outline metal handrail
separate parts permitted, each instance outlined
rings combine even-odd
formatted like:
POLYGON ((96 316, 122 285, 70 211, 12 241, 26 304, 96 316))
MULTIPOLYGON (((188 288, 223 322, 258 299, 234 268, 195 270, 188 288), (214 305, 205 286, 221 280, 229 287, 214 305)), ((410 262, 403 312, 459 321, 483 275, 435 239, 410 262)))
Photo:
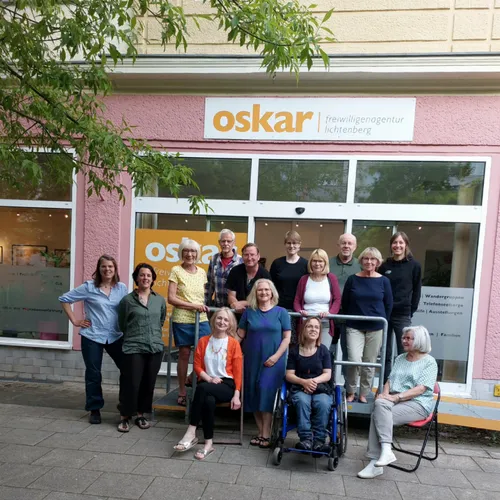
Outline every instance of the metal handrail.
MULTIPOLYGON (((380 363, 376 362, 367 362, 335 361, 335 365, 344 366, 354 366, 380 368, 380 381, 378 385, 377 393, 382 391, 385 372, 385 361, 387 345, 388 331, 388 321, 383 317, 350 315, 340 314, 329 314, 320 319, 333 320, 375 321, 383 323, 383 336, 382 341, 380 363)), ((169 342, 167 350, 167 392, 170 392, 171 378, 171 365, 172 343, 172 318, 170 318, 169 327, 169 342)), ((197 310, 195 313, 195 330, 194 349, 195 351, 199 340, 199 332, 200 314, 197 310)), ((193 376, 192 386, 193 394, 196 389, 197 377, 193 376)), ((303 317, 300 313, 287 311, 291 317, 303 317)), ((222 308, 208 307, 209 312, 216 312, 222 308)), ((237 311, 231 309, 232 313, 237 311)))

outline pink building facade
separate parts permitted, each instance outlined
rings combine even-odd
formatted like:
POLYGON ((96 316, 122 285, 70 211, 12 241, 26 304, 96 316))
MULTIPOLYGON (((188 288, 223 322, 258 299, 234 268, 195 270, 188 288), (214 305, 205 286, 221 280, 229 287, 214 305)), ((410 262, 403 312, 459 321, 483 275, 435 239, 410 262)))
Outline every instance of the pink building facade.
MULTIPOLYGON (((135 126, 134 135, 152 142, 160 150, 183 154, 185 163, 191 166, 213 212, 192 216, 186 198, 174 199, 159 186, 153 193, 129 193, 125 205, 109 196, 86 198, 83 180, 79 178, 69 200, 55 200, 47 205, 0 200, 0 209, 13 211, 32 210, 68 210, 68 249, 67 286, 75 286, 90 278, 98 258, 103 252, 117 256, 122 280, 130 285, 134 261, 142 260, 136 247, 136 231, 144 229, 158 230, 158 241, 166 244, 164 231, 205 231, 214 233, 225 227, 244 234, 259 245, 267 266, 283 252, 282 241, 285 230, 295 229, 302 234, 304 258, 314 248, 321 247, 334 256, 338 236, 347 230, 358 237, 358 252, 367 246, 376 246, 388 257, 390 235, 400 229, 410 235, 413 251, 423 268, 424 291, 416 321, 426 324, 433 335, 434 353, 440 361, 440 375, 445 394, 493 400, 493 385, 500 382, 500 121, 500 97, 461 92, 454 95, 434 95, 430 92, 348 92, 348 82, 341 91, 318 91, 318 83, 305 82, 291 92, 273 92, 271 83, 262 84, 259 92, 249 92, 251 82, 260 85, 262 74, 251 75, 245 92, 239 92, 236 77, 226 91, 214 91, 208 83, 204 91, 194 92, 192 78, 186 77, 188 92, 173 91, 122 89, 128 80, 117 78, 118 93, 106 99, 107 117, 120 122, 122 117, 135 126), (414 103, 414 111, 404 115, 412 134, 407 140, 394 140, 390 134, 399 134, 397 127, 380 132, 383 137, 373 140, 290 138, 213 138, 208 110, 224 101, 231 110, 237 97, 245 107, 264 102, 290 113, 297 107, 306 111, 320 97, 326 106, 346 106, 361 110, 378 99, 387 99, 387 116, 400 112, 401 105, 414 103), (295 209, 305 208, 301 215, 295 209)), ((65 336, 43 338, 40 331, 31 340, 7 334, 16 329, 9 324, 0 340, 4 376, 69 380, 83 377, 83 365, 79 359, 79 335, 70 327, 65 336), (23 363, 5 362, 5 358, 44 358, 45 351, 54 354, 55 367, 48 358, 45 372, 22 372, 23 363)), ((9 264, 5 256, 12 251, 4 246, 4 265, 15 266, 14 253, 9 264)), ((116 382, 117 376, 110 366, 108 379, 116 382)), ((230 126, 224 114, 222 129, 230 126)))

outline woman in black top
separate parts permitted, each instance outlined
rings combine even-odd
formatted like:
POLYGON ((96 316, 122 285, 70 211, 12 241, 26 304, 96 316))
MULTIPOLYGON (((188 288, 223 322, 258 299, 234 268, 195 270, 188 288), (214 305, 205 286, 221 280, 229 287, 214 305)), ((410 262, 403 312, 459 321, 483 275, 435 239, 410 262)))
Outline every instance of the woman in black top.
POLYGON ((304 323, 299 336, 299 345, 291 347, 287 363, 286 379, 291 385, 290 389, 292 402, 297 411, 298 433, 300 442, 296 444, 296 449, 322 451, 327 435, 327 428, 333 399, 331 386, 329 384, 332 374, 331 356, 327 348, 321 342, 321 320, 316 317, 309 317, 304 323))
POLYGON ((396 337, 398 355, 403 353, 402 338, 403 328, 411 326, 411 318, 418 308, 421 292, 422 273, 420 264, 413 257, 410 248, 408 236, 403 232, 396 232, 390 239, 391 256, 379 267, 378 272, 390 279, 393 297, 393 306, 391 315, 389 320, 385 367, 384 383, 388 379, 392 366, 392 334, 393 330, 396 337))
MULTIPOLYGON (((294 231, 288 231, 285 235, 284 241, 286 249, 286 255, 278 258, 273 261, 270 270, 271 278, 277 290, 279 297, 278 305, 288 310, 293 311, 293 304, 296 293, 297 286, 300 278, 308 273, 307 267, 308 263, 307 259, 299 256, 301 245, 301 238, 298 232, 294 231)), ((292 318, 292 345, 297 342, 296 328, 297 322, 297 318, 292 318)))

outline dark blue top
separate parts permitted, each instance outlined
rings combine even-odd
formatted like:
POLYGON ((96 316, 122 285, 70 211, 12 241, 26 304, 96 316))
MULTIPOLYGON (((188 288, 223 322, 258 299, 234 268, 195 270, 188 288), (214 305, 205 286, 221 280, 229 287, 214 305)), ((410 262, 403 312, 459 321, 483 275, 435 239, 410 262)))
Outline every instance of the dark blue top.
POLYGON ((295 375, 300 378, 305 379, 311 379, 322 375, 324 369, 332 369, 331 356, 329 350, 325 345, 321 344, 312 356, 301 356, 298 345, 292 347, 289 351, 286 370, 295 370, 295 375))
MULTIPOLYGON (((342 296, 342 309, 345 315, 375 316, 382 317, 389 319, 391 314, 393 303, 393 298, 390 281, 384 276, 376 278, 361 277, 356 275, 352 275, 347 279, 342 296)), ((360 330, 372 331, 381 329, 384 327, 380 322, 348 320, 346 326, 360 330)))

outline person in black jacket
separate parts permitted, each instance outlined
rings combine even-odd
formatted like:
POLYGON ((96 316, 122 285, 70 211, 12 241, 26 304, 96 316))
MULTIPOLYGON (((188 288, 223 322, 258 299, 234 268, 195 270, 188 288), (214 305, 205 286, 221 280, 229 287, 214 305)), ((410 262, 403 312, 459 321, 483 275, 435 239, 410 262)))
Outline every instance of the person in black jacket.
POLYGON ((402 336, 403 328, 411 326, 411 318, 418 308, 421 292, 422 273, 420 264, 413 257, 410 248, 408 236, 403 232, 396 232, 390 239, 391 256, 380 267, 378 272, 390 280, 393 296, 393 307, 388 326, 388 334, 385 365, 384 384, 390 375, 392 364, 392 334, 393 330, 396 337, 398 355, 403 353, 402 336))

